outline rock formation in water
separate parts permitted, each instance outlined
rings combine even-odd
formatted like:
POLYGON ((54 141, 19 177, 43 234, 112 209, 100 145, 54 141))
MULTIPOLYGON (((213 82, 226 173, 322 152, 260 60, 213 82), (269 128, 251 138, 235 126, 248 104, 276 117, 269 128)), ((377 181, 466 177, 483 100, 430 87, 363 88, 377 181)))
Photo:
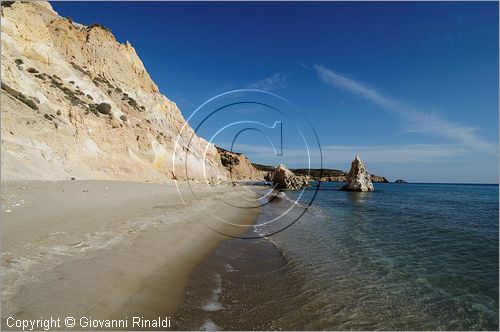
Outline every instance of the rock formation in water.
POLYGON ((347 176, 346 183, 342 188, 342 190, 351 191, 358 191, 362 192, 371 191, 375 191, 371 179, 371 177, 366 168, 366 167, 357 154, 355 158, 351 164, 351 168, 347 176))
POLYGON ((268 173, 264 178, 268 181, 273 181, 273 186, 277 189, 286 189, 295 190, 300 189, 308 185, 307 178, 297 176, 291 171, 283 164, 279 164, 276 168, 268 173))
MULTIPOLYGON (((332 169, 316 169, 312 168, 310 169, 290 169, 294 174, 300 177, 306 177, 310 180, 314 181, 329 182, 345 182, 349 173, 342 170, 332 169)), ((266 165, 258 164, 253 163, 252 165, 258 170, 264 172, 264 173, 272 171, 274 167, 266 165)), ((372 183, 380 182, 383 183, 387 183, 389 182, 386 177, 371 174, 372 183)))
POLYGON ((407 183, 407 181, 400 179, 397 180, 393 182, 396 183, 402 184, 407 183))
MULTIPOLYGON (((214 182, 230 178, 228 170, 221 164, 221 156, 214 145, 195 135, 184 119, 176 104, 161 94, 131 44, 118 42, 110 30, 99 24, 85 26, 58 15, 47 2, 24 2, 2 3, 1 12, 1 81, 1 167, 3 180, 43 179, 47 180, 80 179, 105 179, 164 182, 174 179, 206 179, 214 182), (181 153, 174 154, 174 147, 182 129, 178 142, 181 153)), ((240 172, 238 178, 245 178, 245 172, 240 172)))

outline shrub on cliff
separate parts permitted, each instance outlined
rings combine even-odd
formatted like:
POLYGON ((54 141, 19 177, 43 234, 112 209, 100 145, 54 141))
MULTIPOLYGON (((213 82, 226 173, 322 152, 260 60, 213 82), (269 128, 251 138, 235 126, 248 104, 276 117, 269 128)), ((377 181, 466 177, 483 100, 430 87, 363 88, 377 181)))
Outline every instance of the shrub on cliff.
POLYGON ((38 110, 39 109, 35 102, 31 100, 27 99, 19 99, 29 107, 34 110, 38 110))
POLYGON ((128 104, 133 107, 136 108, 138 107, 138 105, 135 99, 131 98, 129 98, 128 104))
POLYGON ((90 71, 86 70, 77 64, 72 61, 69 63, 77 70, 83 74, 85 74, 89 76, 90 78, 91 76, 91 75, 90 71))
POLYGON ((100 103, 97 107, 97 111, 102 114, 111 114, 111 105, 107 103, 100 103))
POLYGON ((1 88, 13 97, 22 102, 32 109, 34 110, 38 110, 38 107, 35 102, 27 97, 22 93, 12 88, 6 84, 2 82, 1 84, 1 88))
POLYGON ((89 30, 93 28, 98 27, 110 33, 112 33, 111 29, 109 29, 109 28, 102 25, 103 24, 94 23, 87 27, 88 31, 89 30))

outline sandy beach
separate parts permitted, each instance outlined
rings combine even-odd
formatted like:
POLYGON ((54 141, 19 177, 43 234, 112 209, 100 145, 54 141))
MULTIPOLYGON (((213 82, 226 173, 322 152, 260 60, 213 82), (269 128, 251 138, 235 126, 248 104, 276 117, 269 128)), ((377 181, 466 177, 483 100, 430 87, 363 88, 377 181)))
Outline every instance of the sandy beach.
POLYGON ((182 299, 187 281, 195 266, 222 241, 229 238, 211 230, 207 225, 225 233, 240 234, 249 229, 240 225, 251 225, 259 213, 259 208, 244 209, 233 207, 223 202, 253 203, 246 198, 257 195, 245 187, 190 185, 180 185, 183 200, 179 195, 175 184, 164 185, 113 181, 64 181, 54 182, 27 181, 2 183, 2 230, 1 234, 2 256, 2 325, 6 330, 5 320, 11 316, 17 319, 37 319, 41 317, 91 317, 95 319, 120 319, 133 316, 154 318, 173 315, 182 299), (233 226, 219 222, 213 215, 239 225, 233 226), (196 198, 190 194, 191 189, 196 192, 196 198))
POLYGON ((0 5, 0 331, 499 331, 499 207, 499 1, 314 1, 38 1, 2 1, 0 5))

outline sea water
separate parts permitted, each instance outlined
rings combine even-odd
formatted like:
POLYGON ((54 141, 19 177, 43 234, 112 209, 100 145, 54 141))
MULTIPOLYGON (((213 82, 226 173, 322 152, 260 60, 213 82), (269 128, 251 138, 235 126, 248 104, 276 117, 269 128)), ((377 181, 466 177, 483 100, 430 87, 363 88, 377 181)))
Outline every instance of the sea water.
POLYGON ((375 184, 376 192, 358 193, 339 191, 341 183, 321 183, 317 193, 314 186, 303 192, 286 192, 286 200, 280 199, 266 205, 253 233, 266 235, 279 229, 295 218, 292 212, 289 220, 283 224, 264 224, 273 216, 280 215, 287 205, 302 195, 298 205, 315 195, 315 199, 299 220, 290 227, 269 237, 255 240, 227 240, 200 264, 189 286, 190 292, 179 315, 201 319, 193 325, 181 325, 177 327, 199 328, 208 321, 219 329, 309 329, 360 330, 373 329, 396 330, 475 330, 479 329, 498 330, 498 228, 498 185, 422 184, 375 184), (203 310, 213 296, 211 291, 208 297, 201 296, 201 288, 217 288, 220 310, 214 311, 203 310))

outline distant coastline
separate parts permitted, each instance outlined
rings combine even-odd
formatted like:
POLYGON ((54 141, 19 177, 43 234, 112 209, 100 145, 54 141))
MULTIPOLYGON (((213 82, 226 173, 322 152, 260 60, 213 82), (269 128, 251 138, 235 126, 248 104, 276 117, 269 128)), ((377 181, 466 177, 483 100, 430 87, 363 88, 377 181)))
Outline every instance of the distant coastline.
MULTIPOLYGON (((291 168, 290 170, 297 175, 309 175, 310 179, 314 181, 329 182, 345 182, 345 179, 343 179, 347 174, 347 172, 342 170, 326 168, 322 169, 291 168)), ((492 183, 470 182, 419 182, 406 180, 405 179, 406 183, 417 184, 432 184, 455 185, 494 185, 498 187, 499 183, 492 183)), ((371 173, 372 178, 372 182, 377 183, 395 183, 395 181, 390 181, 384 176, 379 176, 371 173)), ((258 170, 267 172, 275 168, 272 166, 254 163, 251 164, 258 170)))
MULTIPOLYGON (((293 173, 298 176, 308 176, 310 180, 316 181, 327 182, 345 182, 348 172, 342 170, 334 169, 327 169, 329 168, 320 169, 294 168, 289 168, 293 173)), ((267 165, 252 163, 252 164, 258 171, 268 172, 274 169, 275 167, 267 165)), ((390 182, 386 177, 373 174, 371 174, 372 182, 377 183, 388 183, 390 182)))

